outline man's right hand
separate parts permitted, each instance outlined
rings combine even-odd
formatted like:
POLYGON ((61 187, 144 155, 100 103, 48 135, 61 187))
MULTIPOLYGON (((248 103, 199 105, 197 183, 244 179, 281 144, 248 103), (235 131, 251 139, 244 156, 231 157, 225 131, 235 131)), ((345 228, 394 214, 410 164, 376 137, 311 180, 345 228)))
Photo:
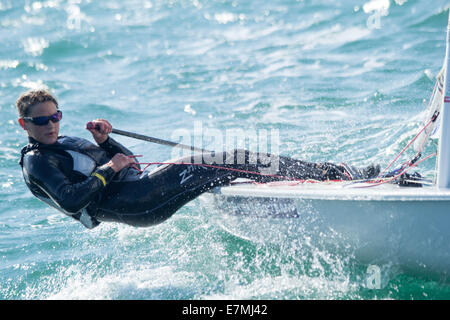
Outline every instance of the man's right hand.
POLYGON ((121 153, 117 153, 119 154, 114 155, 112 159, 106 164, 111 167, 116 173, 123 169, 123 168, 133 166, 136 168, 136 162, 134 158, 133 157, 129 157, 121 153))
POLYGON ((92 135, 95 141, 99 144, 103 143, 104 142, 108 139, 108 135, 112 132, 112 126, 107 120, 103 119, 98 119, 87 123, 86 125, 86 129, 91 132, 92 135))

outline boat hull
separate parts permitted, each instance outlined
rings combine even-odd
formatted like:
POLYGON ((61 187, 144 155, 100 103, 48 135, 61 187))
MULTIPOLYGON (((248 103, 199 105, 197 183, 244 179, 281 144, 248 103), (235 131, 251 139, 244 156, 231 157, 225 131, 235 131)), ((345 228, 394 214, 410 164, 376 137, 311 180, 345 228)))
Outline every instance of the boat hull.
POLYGON ((339 242, 343 247, 351 249, 357 259, 363 263, 372 264, 380 264, 393 263, 401 267, 404 271, 432 275, 441 278, 450 278, 450 191, 433 188, 402 188, 395 186, 389 186, 378 189, 347 189, 340 186, 323 186, 273 187, 242 185, 216 189, 212 195, 214 203, 220 212, 232 217, 234 225, 242 236, 262 240, 279 236, 279 232, 288 232, 294 237, 300 232, 308 234, 308 238, 319 243, 329 242, 332 246, 339 242), (262 230, 261 220, 266 220, 264 230, 262 230), (239 219, 245 225, 239 226, 239 219))

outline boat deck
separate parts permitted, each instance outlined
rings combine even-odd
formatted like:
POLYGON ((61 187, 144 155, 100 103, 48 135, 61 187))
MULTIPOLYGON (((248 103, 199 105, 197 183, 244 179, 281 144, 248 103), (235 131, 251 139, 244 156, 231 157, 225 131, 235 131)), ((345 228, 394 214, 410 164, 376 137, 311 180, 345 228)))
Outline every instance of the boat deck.
POLYGON ((435 186, 413 187, 402 187, 392 184, 386 184, 375 186, 366 183, 352 184, 348 182, 322 183, 305 183, 292 186, 292 182, 286 182, 284 183, 254 184, 255 183, 240 183, 225 187, 216 188, 213 192, 224 196, 251 197, 278 198, 336 200, 399 201, 450 201, 450 189, 440 189, 435 186))

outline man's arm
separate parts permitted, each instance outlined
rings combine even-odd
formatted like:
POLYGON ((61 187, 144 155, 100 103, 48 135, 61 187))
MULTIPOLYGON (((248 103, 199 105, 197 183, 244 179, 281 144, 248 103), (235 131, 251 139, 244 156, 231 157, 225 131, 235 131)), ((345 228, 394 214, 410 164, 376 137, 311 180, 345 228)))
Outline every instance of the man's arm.
POLYGON ((100 147, 107 152, 108 156, 112 158, 115 154, 121 153, 127 155, 133 155, 133 153, 128 149, 121 144, 110 137, 108 137, 104 142, 99 144, 100 147))
MULTIPOLYGON (((111 138, 108 134, 112 132, 112 126, 107 120, 103 119, 98 119, 90 122, 91 126, 86 126, 86 130, 90 131, 94 139, 101 148, 106 151, 109 157, 113 157, 118 154, 123 154, 128 156, 134 155, 131 151, 118 142, 111 138)), ((140 164, 139 166, 136 162, 133 166, 138 169, 140 169, 140 164)))
POLYGON ((115 173, 112 167, 108 165, 97 167, 90 177, 83 181, 78 183, 72 183, 69 179, 59 168, 58 163, 58 159, 50 154, 44 154, 40 152, 33 152, 24 157, 24 167, 31 183, 40 188, 55 204, 66 212, 74 214, 89 205, 106 186, 112 179, 115 173))

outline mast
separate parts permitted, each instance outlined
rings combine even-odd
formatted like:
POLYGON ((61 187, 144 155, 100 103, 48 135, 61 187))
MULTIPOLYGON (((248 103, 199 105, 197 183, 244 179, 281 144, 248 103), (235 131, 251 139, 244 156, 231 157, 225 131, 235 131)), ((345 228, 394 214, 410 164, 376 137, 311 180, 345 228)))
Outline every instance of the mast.
POLYGON ((444 84, 444 103, 443 103, 440 117, 441 125, 441 132, 438 149, 438 163, 437 184, 439 188, 450 188, 450 70, 449 66, 450 54, 450 11, 449 13, 449 19, 447 28, 446 49, 446 54, 444 63, 445 67, 444 84))

